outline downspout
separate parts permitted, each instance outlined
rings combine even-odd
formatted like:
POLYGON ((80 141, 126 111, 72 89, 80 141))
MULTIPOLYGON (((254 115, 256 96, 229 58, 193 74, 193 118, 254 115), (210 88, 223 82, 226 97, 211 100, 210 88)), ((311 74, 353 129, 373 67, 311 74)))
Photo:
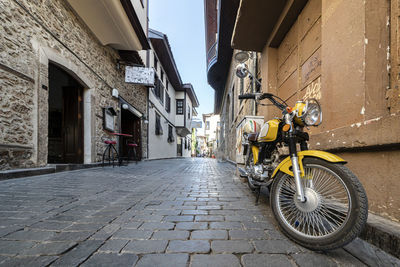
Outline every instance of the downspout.
MULTIPOLYGON (((252 93, 256 93, 256 88, 257 70, 257 52, 253 52, 253 71, 252 88, 252 93)), ((256 101, 252 101, 252 107, 253 105, 252 114, 254 116, 256 116, 256 101)))
POLYGON ((150 123, 149 116, 150 118, 149 113, 149 105, 150 99, 149 101, 150 88, 148 88, 147 93, 147 120, 148 122, 146 127, 147 131, 147 141, 146 139, 147 145, 147 159, 151 158, 149 156, 150 153, 149 148, 149 139, 150 135, 149 130, 149 125, 150 123))
MULTIPOLYGON (((183 106, 184 112, 184 128, 186 128, 186 104, 187 106, 186 99, 186 88, 184 91, 184 108, 183 106)), ((184 147, 182 144, 182 147, 181 152, 183 158, 184 156, 184 147)), ((184 137, 185 139, 185 145, 186 143, 186 136, 184 137)))
MULTIPOLYGON (((147 155, 146 156, 148 160, 149 158, 149 139, 150 135, 149 130, 149 126, 150 122, 149 117, 149 107, 150 101, 149 97, 150 93, 150 88, 147 88, 147 115, 146 115, 148 123, 147 122, 146 128, 147 134, 146 143, 147 150, 147 155)), ((150 50, 146 50, 146 67, 150 67, 150 50)), ((147 2, 147 9, 148 7, 148 0, 147 2)))

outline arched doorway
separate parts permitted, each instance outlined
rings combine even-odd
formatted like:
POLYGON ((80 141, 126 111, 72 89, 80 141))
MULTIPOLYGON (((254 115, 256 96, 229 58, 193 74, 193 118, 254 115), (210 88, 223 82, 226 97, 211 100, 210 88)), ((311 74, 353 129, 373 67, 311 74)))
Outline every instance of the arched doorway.
POLYGON ((49 90, 48 105, 49 109, 48 132, 48 163, 83 163, 83 86, 74 78, 63 69, 54 64, 49 63, 49 90))

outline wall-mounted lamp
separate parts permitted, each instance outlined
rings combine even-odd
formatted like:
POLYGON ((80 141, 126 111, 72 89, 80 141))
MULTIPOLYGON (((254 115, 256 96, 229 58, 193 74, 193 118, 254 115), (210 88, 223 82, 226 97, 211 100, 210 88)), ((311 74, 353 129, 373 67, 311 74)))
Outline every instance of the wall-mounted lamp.
POLYGON ((126 110, 130 107, 126 104, 123 104, 122 107, 122 109, 126 110))
POLYGON ((148 124, 149 122, 147 116, 148 115, 144 115, 143 114, 142 119, 145 124, 148 124))
POLYGON ((112 96, 116 98, 120 97, 119 96, 119 93, 117 89, 115 88, 113 88, 112 91, 112 96))

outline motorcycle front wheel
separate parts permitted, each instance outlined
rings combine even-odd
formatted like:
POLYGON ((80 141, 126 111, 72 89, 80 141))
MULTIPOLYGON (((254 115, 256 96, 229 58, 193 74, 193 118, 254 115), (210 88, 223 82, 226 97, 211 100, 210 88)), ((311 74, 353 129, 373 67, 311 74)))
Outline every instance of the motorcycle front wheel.
POLYGON ((365 191, 358 179, 350 170, 341 164, 333 164, 317 158, 303 158, 304 176, 301 180, 303 185, 306 201, 303 203, 297 199, 296 188, 293 176, 280 172, 276 176, 272 185, 270 201, 273 212, 281 230, 284 234, 297 243, 311 250, 329 250, 341 247, 349 243, 360 234, 366 222, 368 214, 368 203, 365 191))

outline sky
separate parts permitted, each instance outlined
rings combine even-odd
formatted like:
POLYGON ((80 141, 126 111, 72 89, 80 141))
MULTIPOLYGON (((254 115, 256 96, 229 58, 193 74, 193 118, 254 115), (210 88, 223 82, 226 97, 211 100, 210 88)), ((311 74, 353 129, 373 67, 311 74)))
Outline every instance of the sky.
POLYGON ((202 113, 212 113, 214 105, 214 90, 208 85, 207 80, 205 41, 204 4, 204 0, 149 0, 149 27, 167 35, 179 73, 183 83, 192 83, 199 101, 200 105, 197 109, 198 113, 198 118, 202 119, 202 113))

